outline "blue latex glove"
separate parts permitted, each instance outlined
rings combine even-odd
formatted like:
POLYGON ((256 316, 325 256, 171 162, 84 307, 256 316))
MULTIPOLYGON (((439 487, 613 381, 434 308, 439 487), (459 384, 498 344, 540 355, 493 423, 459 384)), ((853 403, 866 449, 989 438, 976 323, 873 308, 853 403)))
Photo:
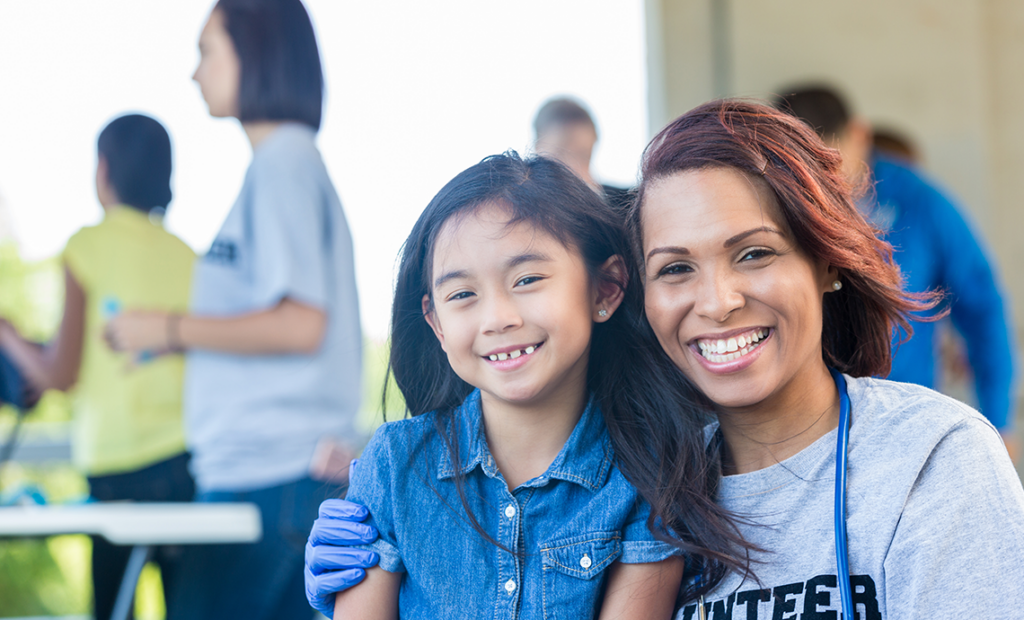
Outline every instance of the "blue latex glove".
POLYGON ((369 514, 368 509, 361 505, 339 499, 329 499, 320 504, 319 517, 314 523, 305 548, 305 586, 307 599, 311 606, 328 617, 333 618, 335 595, 361 582, 365 575, 365 570, 377 564, 379 558, 376 552, 352 548, 350 546, 372 543, 379 535, 373 526, 361 523, 369 514))

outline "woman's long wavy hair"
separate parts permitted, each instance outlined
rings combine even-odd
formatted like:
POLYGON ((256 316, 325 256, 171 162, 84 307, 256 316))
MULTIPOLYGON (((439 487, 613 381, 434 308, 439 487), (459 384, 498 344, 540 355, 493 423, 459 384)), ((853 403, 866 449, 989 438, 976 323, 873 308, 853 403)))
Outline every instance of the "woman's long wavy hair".
MULTIPOLYGON (((642 158, 641 181, 627 219, 634 245, 634 255, 643 260, 642 228, 644 200, 651 186, 668 177, 687 171, 715 168, 732 168, 772 191, 781 214, 799 246, 813 259, 837 268, 844 286, 838 291, 824 296, 821 347, 825 364, 856 377, 886 375, 890 370, 892 341, 897 329, 911 335, 910 313, 933 310, 942 297, 938 292, 914 294, 903 291, 900 271, 892 259, 892 248, 856 209, 850 187, 842 173, 840 152, 827 147, 812 129, 798 119, 768 106, 746 100, 719 100, 703 104, 670 123, 649 143, 642 158)), ((697 554, 687 563, 687 577, 702 575, 695 583, 707 589, 720 582, 730 568, 751 577, 749 555, 740 567, 719 557, 697 554)), ((709 444, 709 456, 720 463, 720 441, 709 444)), ((700 587, 684 588, 683 597, 691 601, 699 593, 700 587)), ((703 481, 707 488, 717 488, 718 479, 703 481)), ((720 476, 720 469, 709 465, 709 470, 720 476)), ((743 543, 737 549, 752 549, 743 543)))
MULTIPOLYGON (((487 204, 499 204, 508 210, 510 226, 523 221, 551 235, 583 257, 592 283, 609 282, 624 289, 624 301, 608 321, 594 325, 588 365, 587 387, 603 412, 621 471, 652 507, 649 527, 664 540, 689 553, 711 558, 721 565, 743 570, 746 565, 735 549, 747 547, 729 517, 714 501, 721 467, 705 450, 704 427, 711 419, 710 403, 678 372, 660 346, 643 315, 643 301, 637 262, 621 216, 562 164, 540 157, 522 158, 513 152, 492 156, 456 176, 432 200, 418 220, 403 247, 394 296, 389 367, 405 399, 408 414, 414 416, 437 410, 437 427, 458 473, 461 456, 453 423, 453 412, 474 389, 455 373, 424 317, 422 298, 431 293, 433 253, 438 234, 451 218, 464 216, 487 204), (623 259, 627 273, 625 281, 616 281, 600 267, 616 254, 623 259)), ((455 481, 466 514, 462 516, 483 537, 497 546, 469 510, 461 478, 455 481)))

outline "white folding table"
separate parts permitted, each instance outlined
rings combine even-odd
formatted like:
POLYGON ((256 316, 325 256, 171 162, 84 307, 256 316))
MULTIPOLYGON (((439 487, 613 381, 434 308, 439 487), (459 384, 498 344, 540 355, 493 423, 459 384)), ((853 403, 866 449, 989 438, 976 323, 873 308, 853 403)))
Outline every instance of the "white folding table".
POLYGON ((117 502, 62 506, 21 506, 0 508, 0 537, 42 537, 64 534, 80 534, 99 535, 116 545, 131 545, 133 549, 118 593, 112 618, 116 620, 127 620, 134 592, 140 574, 154 546, 172 545, 256 542, 262 535, 259 509, 256 505, 247 503, 143 503, 117 502))

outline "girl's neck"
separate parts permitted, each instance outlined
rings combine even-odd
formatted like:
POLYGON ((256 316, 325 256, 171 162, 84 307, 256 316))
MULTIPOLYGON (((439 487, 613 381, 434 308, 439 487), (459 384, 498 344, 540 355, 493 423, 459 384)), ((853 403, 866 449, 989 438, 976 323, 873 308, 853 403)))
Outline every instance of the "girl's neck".
POLYGON ((482 392, 481 399, 484 426, 489 449, 508 486, 510 491, 527 481, 543 474, 549 467, 570 437, 588 402, 586 387, 586 371, 584 367, 583 376, 564 382, 561 389, 534 402, 522 405, 500 400, 482 392))
POLYGON ((280 121, 253 121, 242 123, 242 126, 250 143, 252 149, 255 151, 257 147, 283 123, 280 121))
POLYGON ((725 475, 749 473, 769 467, 797 454, 838 426, 839 406, 838 391, 824 363, 813 364, 787 385, 779 394, 743 409, 718 411, 719 422, 725 441, 723 464, 725 475))

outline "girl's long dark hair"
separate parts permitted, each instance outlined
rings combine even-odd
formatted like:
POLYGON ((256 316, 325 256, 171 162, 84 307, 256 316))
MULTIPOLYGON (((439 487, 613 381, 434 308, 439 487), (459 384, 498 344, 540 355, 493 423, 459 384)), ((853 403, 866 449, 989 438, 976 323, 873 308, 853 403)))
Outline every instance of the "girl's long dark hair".
MULTIPOLYGON (((710 402, 681 375, 661 348, 643 315, 643 296, 636 259, 621 216, 564 165, 542 157, 521 158, 513 152, 489 157, 456 176, 436 195, 423 212, 403 246, 393 304, 389 368, 404 397, 409 414, 414 416, 437 410, 437 428, 444 438, 457 473, 461 457, 452 420, 454 412, 474 388, 456 375, 423 315, 422 298, 430 293, 432 253, 439 231, 453 217, 467 214, 485 204, 500 204, 509 211, 509 225, 527 222, 576 250, 585 262, 593 284, 610 280, 601 267, 611 256, 622 256, 628 279, 613 282, 624 290, 624 302, 607 322, 594 325, 588 369, 588 388, 603 412, 621 471, 653 508, 648 525, 657 536, 687 552, 705 557, 714 567, 698 588, 701 593, 715 586, 728 568, 747 573, 749 561, 736 555, 750 550, 729 516, 715 501, 721 465, 705 448, 704 425, 711 420, 710 402)), ((493 544, 499 544, 484 531, 468 508, 461 478, 454 478, 471 526, 493 544)))

